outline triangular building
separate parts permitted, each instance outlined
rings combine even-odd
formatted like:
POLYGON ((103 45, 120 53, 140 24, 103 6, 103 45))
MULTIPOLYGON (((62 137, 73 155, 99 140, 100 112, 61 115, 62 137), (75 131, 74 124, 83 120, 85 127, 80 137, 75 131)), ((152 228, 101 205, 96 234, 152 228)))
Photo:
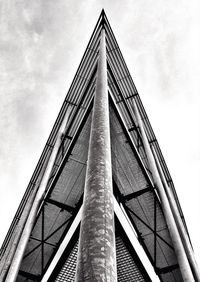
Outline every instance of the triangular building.
POLYGON ((18 209, 2 246, 0 256, 0 281, 13 282, 37 281, 46 282, 100 281, 117 282, 149 281, 156 282, 200 281, 199 275, 183 215, 168 169, 140 98, 104 11, 102 11, 93 32, 82 59, 38 163, 18 209))

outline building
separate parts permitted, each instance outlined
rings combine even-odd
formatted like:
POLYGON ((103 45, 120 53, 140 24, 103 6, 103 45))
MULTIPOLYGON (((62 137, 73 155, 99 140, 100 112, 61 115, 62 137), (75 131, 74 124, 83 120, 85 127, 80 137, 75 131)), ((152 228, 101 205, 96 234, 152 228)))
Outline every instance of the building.
POLYGON ((199 276, 182 211, 168 170, 136 88, 124 60, 104 11, 102 11, 54 126, 16 214, 1 249, 1 281, 165 281, 199 281, 199 276))

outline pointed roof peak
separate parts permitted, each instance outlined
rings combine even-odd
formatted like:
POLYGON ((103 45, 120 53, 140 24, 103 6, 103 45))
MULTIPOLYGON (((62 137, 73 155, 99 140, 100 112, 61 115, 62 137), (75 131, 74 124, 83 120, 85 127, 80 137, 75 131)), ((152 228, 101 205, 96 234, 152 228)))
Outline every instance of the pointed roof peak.
POLYGON ((105 18, 106 16, 105 11, 103 8, 100 15, 101 19, 101 24, 103 29, 104 28, 105 18))

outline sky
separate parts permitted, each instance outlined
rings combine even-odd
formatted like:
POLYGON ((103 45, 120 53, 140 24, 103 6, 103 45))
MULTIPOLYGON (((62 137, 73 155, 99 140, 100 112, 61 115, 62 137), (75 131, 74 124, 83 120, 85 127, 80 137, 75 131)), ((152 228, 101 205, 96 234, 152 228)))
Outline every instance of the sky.
POLYGON ((0 244, 2 243, 33 172, 77 68, 101 11, 104 7, 107 16, 139 93, 171 174, 187 224, 198 263, 200 266, 200 227, 199 223, 200 209, 200 96, 200 19, 199 15, 200 5, 198 0, 112 0, 108 1, 92 0, 79 1, 75 0, 37 0, 33 1, 19 0, 0 0, 0 7, 0 155, 0 221, 1 225, 0 244))

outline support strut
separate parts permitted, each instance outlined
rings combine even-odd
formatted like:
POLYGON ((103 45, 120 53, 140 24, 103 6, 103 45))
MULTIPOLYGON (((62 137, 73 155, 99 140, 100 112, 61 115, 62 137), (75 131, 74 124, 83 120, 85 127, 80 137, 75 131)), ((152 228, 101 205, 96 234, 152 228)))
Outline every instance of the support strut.
POLYGON ((38 210, 44 198, 45 193, 49 178, 59 149, 62 141, 62 137, 65 129, 66 124, 68 120, 70 110, 71 110, 69 106, 67 113, 66 111, 66 113, 60 128, 55 145, 54 146, 49 160, 45 171, 41 182, 31 207, 30 212, 25 225, 18 244, 14 255, 7 275, 6 278, 5 282, 14 282, 16 281, 20 266, 26 248, 35 220, 38 210))
POLYGON ((97 75, 96 88, 89 145, 88 162, 86 174, 82 219, 80 232, 78 258, 76 274, 76 282, 95 281, 106 281, 117 282, 116 267, 115 232, 114 229, 114 210, 112 184, 111 152, 110 143, 109 112, 109 108, 107 82, 107 76, 106 55, 105 30, 102 28, 97 75))
POLYGON ((194 278, 187 258, 177 227, 168 200, 157 169, 156 165, 145 131, 142 120, 140 115, 136 104, 135 101, 133 103, 134 111, 140 130, 144 148, 145 150, 149 165, 153 178, 156 189, 157 187, 158 194, 160 198, 163 210, 168 227, 177 258, 180 269, 182 276, 184 282, 193 282, 194 278))
POLYGON ((190 265, 196 282, 200 282, 200 275, 199 268, 196 261, 189 239, 188 235, 186 231, 179 213, 177 205, 171 190, 168 185, 163 172, 157 156, 154 148, 152 146, 152 150, 159 174, 161 178, 163 186, 164 186, 166 194, 168 198, 169 203, 177 225, 178 230, 180 234, 190 265))

